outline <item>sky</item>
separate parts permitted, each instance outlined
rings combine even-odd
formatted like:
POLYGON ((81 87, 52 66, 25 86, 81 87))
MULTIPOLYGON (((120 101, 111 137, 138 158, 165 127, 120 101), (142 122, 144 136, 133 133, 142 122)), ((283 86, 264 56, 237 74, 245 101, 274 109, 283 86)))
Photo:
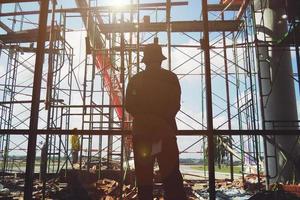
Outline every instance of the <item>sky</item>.
MULTIPOLYGON (((202 74, 204 70, 203 59, 203 55, 199 54, 201 50, 200 48, 172 48, 172 68, 183 65, 174 71, 179 77, 182 90, 181 109, 184 112, 179 112, 177 116, 179 129, 206 129, 201 124, 205 124, 205 102, 201 99, 205 99, 205 94, 201 91, 204 87, 202 74), (181 74, 193 71, 190 75, 185 76, 181 74), (194 58, 189 60, 189 56, 194 58)), ((217 75, 213 72, 224 70, 224 63, 223 58, 218 54, 223 54, 221 49, 217 49, 211 50, 211 59, 213 74, 212 84, 214 93, 213 98, 214 124, 214 128, 227 129, 227 117, 226 112, 222 112, 226 107, 226 103, 223 98, 226 98, 224 75, 217 75)), ((74 48, 73 66, 78 66, 73 75, 77 77, 78 83, 72 82, 75 88, 79 85, 81 88, 83 83, 84 65, 82 62, 85 58, 85 40, 86 34, 83 23, 78 14, 73 14, 68 17, 66 21, 67 26, 66 41, 74 48)), ((171 19, 174 21, 192 21, 200 19, 201 12, 201 1, 197 0, 189 0, 187 6, 173 7, 171 11, 171 19)), ((19 60, 23 60, 19 73, 22 74, 17 80, 19 84, 26 85, 31 85, 33 76, 32 72, 28 68, 33 69, 35 55, 26 53, 20 56, 19 60)), ((237 93, 235 83, 235 78, 236 66, 229 62, 229 71, 231 74, 229 77, 230 99, 232 106, 231 115, 235 116, 232 121, 232 129, 238 129, 236 101, 236 97, 237 93)), ((172 43, 184 45, 200 45, 199 41, 201 37, 200 33, 190 33, 187 35, 180 33, 172 33, 172 43)), ((14 124, 18 125, 18 128, 27 128, 29 120, 28 116, 29 110, 23 106, 15 106, 14 124), (26 122, 24 126, 23 120, 26 122)), ((145 11, 140 14, 141 20, 144 15, 151 15, 151 21, 159 21, 165 21, 165 13, 162 11, 145 11)), ((181 150, 189 146, 201 137, 182 136, 177 138, 181 150)), ((37 16, 26 16, 23 29, 29 29, 36 28, 38 20, 37 16)), ((245 98, 249 98, 249 94, 246 90, 249 85, 247 86, 242 82, 238 82, 240 89, 240 97, 245 97, 238 101, 241 105, 246 103, 245 98)), ((3 84, 7 56, 3 54, 0 60, 0 70, 1 84, 3 84)), ((217 47, 221 47, 220 37, 220 33, 210 33, 211 44, 217 47)), ((75 7, 75 2, 72 0, 58 0, 58 7, 67 8, 75 7)), ((15 98, 30 100, 32 88, 18 88, 18 92, 22 90, 25 93, 15 98)), ((238 62, 240 66, 245 67, 245 52, 239 48, 236 53, 239 55, 238 62)), ((21 10, 38 10, 38 4, 36 3, 24 3, 21 10)), ((17 144, 24 143, 20 146, 26 148, 26 138, 21 136, 17 137, 13 136, 12 141, 17 144)), ((79 93, 74 92, 72 95, 72 104, 80 104, 81 102, 79 93)), ((99 0, 99 5, 107 5, 112 2, 119 5, 120 1, 99 0)), ((162 45, 167 44, 166 37, 166 33, 158 33, 162 45)), ((62 76, 68 73, 69 62, 65 61, 65 63, 62 67, 62 76)), ((72 117, 71 124, 71 128, 78 128, 78 117, 72 117)), ((11 12, 14 8, 10 5, 1 7, 3 12, 11 12)), ((232 62, 234 60, 232 49, 227 49, 228 57, 232 62)), ((182 155, 182 157, 188 157, 199 158, 199 154, 190 153, 187 155, 182 155)), ((195 152, 201 150, 200 143, 191 149, 190 152, 195 152)), ((6 24, 11 25, 13 20, 11 18, 1 18, 6 24)), ((230 19, 236 14, 231 12, 225 15, 225 19, 230 19)), ((45 120, 40 120, 39 128, 45 128, 46 124, 45 120)), ((141 36, 141 41, 149 37, 150 33, 143 33, 141 36)), ((47 119, 47 114, 44 110, 39 113, 43 119, 47 119)), ((140 0, 140 3, 161 2, 154 0, 140 0)), ((46 76, 47 68, 47 56, 45 57, 44 73, 46 76)), ((209 18, 214 21, 218 16, 210 13, 209 18)), ((232 40, 229 35, 226 40, 228 45, 232 44, 232 40)), ((20 30, 20 23, 17 21, 15 30, 20 30)), ((98 146, 98 140, 97 136, 92 146, 98 146)), ((210 0, 207 2, 211 4, 219 2, 218 0, 210 0)), ((236 41, 243 43, 243 38, 241 35, 236 41)), ((41 99, 45 98, 45 90, 42 90, 41 99)), ((293 65, 295 69, 295 56, 293 53, 293 65)), ((167 55, 167 48, 163 48, 164 55, 167 55)), ((61 84, 62 88, 67 82, 65 79, 61 84)), ((43 80, 42 86, 46 87, 46 82, 43 80)), ((246 83, 249 84, 249 77, 246 77, 246 83)), ((242 128, 247 130, 247 125, 244 124, 242 128)), ((299 97, 298 87, 296 87, 296 93, 299 97)), ((103 14, 103 18, 105 21, 108 17, 103 14)), ((95 89, 100 89, 100 78, 99 84, 95 89)), ((162 64, 166 68, 167 63, 166 61, 162 64)), ((59 22, 59 14, 55 17, 59 22)), ((39 138, 38 141, 43 141, 43 138, 39 138)), ((66 98, 65 95, 60 98, 66 98)), ((41 104, 41 108, 45 105, 41 104)), ((3 96, 3 91, 0 95, 3 96)), ((26 153, 22 150, 21 153, 26 153)), ((2 29, 0 33, 3 34, 2 29)), ((17 20, 23 19, 19 18, 17 20)), ((225 34, 230 35, 230 33, 225 34)))

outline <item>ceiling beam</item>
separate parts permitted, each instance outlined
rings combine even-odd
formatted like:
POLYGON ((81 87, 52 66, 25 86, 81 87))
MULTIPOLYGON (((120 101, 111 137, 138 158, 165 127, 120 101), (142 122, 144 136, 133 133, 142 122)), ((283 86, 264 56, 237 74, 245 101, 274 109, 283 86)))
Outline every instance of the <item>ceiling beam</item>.
MULTIPOLYGON (((137 11, 138 8, 140 11, 145 10, 165 10, 165 4, 167 3, 151 3, 139 4, 139 6, 136 5, 138 4, 129 5, 125 5, 121 7, 108 6, 88 7, 87 6, 84 1, 80 0, 80 6, 81 4, 85 7, 75 8, 68 8, 56 9, 55 12, 58 13, 83 13, 81 12, 87 13, 87 11, 94 11, 92 12, 98 11, 102 13, 113 12, 113 11, 118 12, 128 12, 137 11)), ((0 13, 0 17, 16 16, 21 15, 35 15, 39 14, 39 10, 32 10, 34 11, 30 11, 10 12, 4 12, 0 13)), ((188 5, 188 2, 182 1, 184 2, 172 2, 171 6, 179 6, 188 5)), ((53 12, 50 10, 48 10, 48 14, 49 13, 53 12)))
POLYGON ((40 0, 0 0, 0 4, 12 3, 16 3, 31 2, 37 2, 40 0))
MULTIPOLYGON (((300 134, 300 130, 213 130, 215 136, 216 135, 260 135, 264 136, 271 135, 298 135, 300 134)), ((127 135, 132 134, 132 132, 128 130, 123 130, 125 131, 119 130, 78 130, 77 129, 76 134, 81 135, 127 135)), ((36 130, 35 133, 39 135, 73 135, 75 131, 71 130, 36 130)), ((207 135, 209 134, 207 130, 178 130, 177 135, 178 136, 192 136, 207 135)), ((31 132, 27 128, 26 130, 18 129, 12 129, 6 130, 2 129, 1 131, 0 129, 0 134, 3 135, 7 134, 10 135, 27 135, 31 132)))

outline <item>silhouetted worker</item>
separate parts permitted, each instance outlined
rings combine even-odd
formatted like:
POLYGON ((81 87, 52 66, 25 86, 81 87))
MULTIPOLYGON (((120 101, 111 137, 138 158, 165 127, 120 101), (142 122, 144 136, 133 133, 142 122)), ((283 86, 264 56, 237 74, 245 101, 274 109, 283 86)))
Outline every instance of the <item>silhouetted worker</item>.
POLYGON ((40 166, 40 180, 42 183, 45 179, 47 164, 47 147, 45 142, 44 145, 41 141, 41 145, 42 143, 43 145, 41 149, 41 153, 40 166))
POLYGON ((162 50, 158 43, 157 37, 153 44, 146 45, 142 61, 146 66, 146 70, 139 73, 132 77, 128 84, 126 95, 126 101, 125 105, 127 110, 133 117, 133 146, 136 174, 138 189, 138 195, 140 200, 153 200, 153 170, 155 158, 157 158, 165 192, 165 198, 168 200, 185 200, 186 197, 183 185, 183 179, 179 169, 179 153, 176 140, 177 127, 175 117, 180 108, 180 99, 181 91, 179 82, 177 76, 170 71, 161 68, 161 62, 167 58, 162 54, 162 50))

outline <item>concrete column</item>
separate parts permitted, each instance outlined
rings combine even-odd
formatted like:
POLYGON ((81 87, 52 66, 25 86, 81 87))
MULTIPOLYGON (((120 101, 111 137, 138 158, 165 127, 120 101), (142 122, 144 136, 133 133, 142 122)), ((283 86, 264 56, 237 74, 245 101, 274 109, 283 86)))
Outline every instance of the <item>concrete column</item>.
MULTIPOLYGON (((298 121, 294 83, 292 76, 292 69, 291 56, 288 48, 271 45, 272 44, 280 39, 287 31, 287 24, 286 20, 282 19, 282 15, 285 13, 283 0, 274 1, 268 0, 254 0, 254 8, 256 12, 255 16, 259 42, 259 65, 261 72, 261 78, 265 119, 265 129, 295 129, 297 124, 292 122, 275 122, 278 121, 298 121), (268 121, 274 121, 274 123, 266 122, 268 121)), ((284 150, 286 154, 285 156, 279 151, 276 152, 277 159, 272 158, 268 158, 268 166, 271 183, 278 181, 284 182, 293 180, 295 172, 295 166, 293 160, 295 158, 299 155, 300 150, 299 146, 293 147, 298 137, 294 136, 282 135, 284 136, 277 136, 273 138, 279 146, 284 150)), ((275 151, 274 145, 268 142, 267 145, 267 151, 269 156, 273 156, 275 151)))

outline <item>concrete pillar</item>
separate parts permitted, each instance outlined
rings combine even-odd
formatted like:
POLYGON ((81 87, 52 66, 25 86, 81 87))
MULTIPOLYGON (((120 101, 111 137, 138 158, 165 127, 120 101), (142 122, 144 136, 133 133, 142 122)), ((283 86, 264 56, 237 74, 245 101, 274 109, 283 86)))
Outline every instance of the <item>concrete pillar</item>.
MULTIPOLYGON (((289 53, 288 48, 270 45, 279 40, 287 31, 287 24, 286 20, 282 19, 282 15, 285 13, 283 1, 279 0, 274 1, 268 0, 255 0, 254 3, 256 25, 258 33, 258 38, 260 47, 258 48, 259 54, 259 64, 261 72, 261 78, 265 119, 265 129, 295 129, 295 123, 290 122, 275 122, 278 121, 297 121, 298 119, 294 85, 290 52, 289 53), (266 122, 268 121, 274 121, 274 123, 266 122)), ((268 163, 269 175, 271 176, 270 183, 279 181, 281 182, 292 181, 295 174, 295 165, 290 156, 287 162, 285 156, 279 151, 275 152, 274 144, 267 143, 267 151, 269 156, 272 156, 276 154, 277 158, 268 158, 268 163)), ((275 140, 278 144, 287 154, 292 155, 294 159, 299 155, 300 151, 299 145, 293 148, 297 138, 296 136, 283 135, 274 137, 275 140)))

